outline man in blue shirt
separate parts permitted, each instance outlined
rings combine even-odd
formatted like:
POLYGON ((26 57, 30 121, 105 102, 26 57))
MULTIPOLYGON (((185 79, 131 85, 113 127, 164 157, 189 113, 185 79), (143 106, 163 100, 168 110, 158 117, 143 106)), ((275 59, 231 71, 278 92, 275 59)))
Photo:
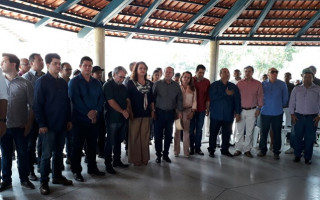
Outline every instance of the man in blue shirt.
POLYGON ((270 68, 268 71, 268 79, 262 83, 264 95, 264 99, 263 100, 264 104, 261 110, 261 134, 259 146, 260 150, 258 154, 259 158, 265 156, 267 151, 267 138, 271 127, 274 134, 274 142, 273 151, 275 160, 279 160, 279 157, 281 145, 281 133, 283 114, 283 108, 286 104, 288 100, 288 90, 286 84, 282 81, 277 79, 278 74, 278 70, 275 68, 270 68))
POLYGON ((40 192, 41 194, 46 195, 50 193, 50 190, 48 185, 50 169, 50 162, 51 156, 53 156, 52 183, 55 184, 72 185, 72 181, 67 179, 62 175, 63 155, 63 150, 66 131, 72 129, 71 118, 70 100, 68 96, 68 90, 67 83, 59 76, 60 68, 60 56, 55 53, 50 53, 45 56, 46 64, 48 68, 48 73, 37 80, 35 84, 34 105, 33 107, 36 119, 39 125, 39 134, 41 135, 42 145, 42 152, 40 164, 41 181, 40 192))
POLYGON ((294 125, 294 131, 295 133, 293 137, 294 141, 293 145, 295 157, 294 162, 299 162, 301 157, 302 150, 302 146, 304 146, 304 152, 305 164, 310 165, 313 152, 313 143, 315 139, 315 134, 318 126, 320 110, 320 87, 313 83, 314 75, 310 68, 307 68, 302 71, 303 80, 303 84, 295 87, 292 92, 289 104, 289 111, 291 115, 292 121, 294 125))
POLYGON ((84 178, 81 174, 82 169, 81 164, 81 158, 84 141, 86 141, 87 147, 88 171, 89 174, 93 174, 98 176, 102 176, 106 175, 97 168, 96 159, 96 149, 98 133, 98 127, 97 123, 99 119, 99 113, 103 111, 104 98, 100 82, 91 76, 93 62, 90 57, 85 56, 81 59, 80 64, 81 74, 69 81, 69 95, 71 99, 73 107, 72 115, 73 129, 73 145, 72 152, 71 167, 75 180, 83 182, 84 178))
POLYGON ((214 156, 216 145, 217 136, 221 128, 222 132, 222 141, 221 154, 231 157, 233 156, 229 151, 229 145, 230 136, 232 132, 232 125, 235 116, 237 123, 240 119, 241 107, 241 102, 239 90, 235 84, 229 82, 230 76, 229 70, 226 68, 222 68, 220 71, 220 75, 221 79, 212 83, 209 90, 210 102, 210 130, 209 145, 208 149, 210 158, 214 156))

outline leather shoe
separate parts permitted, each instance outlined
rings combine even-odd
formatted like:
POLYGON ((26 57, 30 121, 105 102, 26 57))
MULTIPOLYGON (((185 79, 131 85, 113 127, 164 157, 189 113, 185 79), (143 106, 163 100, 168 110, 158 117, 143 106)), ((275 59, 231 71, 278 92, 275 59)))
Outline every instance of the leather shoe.
POLYGON ((305 164, 307 165, 311 165, 312 163, 312 161, 308 159, 305 159, 305 164))
POLYGON ((98 170, 100 169, 95 168, 97 169, 92 170, 88 170, 88 174, 92 174, 98 176, 104 176, 105 174, 106 173, 98 170))
POLYGON ((205 154, 200 150, 202 149, 198 149, 194 152, 197 153, 199 155, 203 156, 205 154))
POLYGON ((48 182, 45 182, 41 183, 40 189, 40 193, 43 195, 48 195, 50 192, 49 185, 48 187, 48 182))
POLYGON ((258 154, 257 155, 257 156, 262 157, 266 156, 266 153, 265 153, 261 151, 260 150, 258 154))
POLYGON ((112 166, 111 164, 112 163, 106 165, 106 171, 110 174, 116 174, 116 172, 112 166))
POLYGON ((84 182, 84 179, 80 172, 78 173, 74 173, 73 176, 74 174, 74 178, 76 181, 83 182, 84 182))
POLYGON ((129 166, 128 164, 124 164, 120 161, 114 161, 113 163, 113 167, 126 168, 130 167, 129 166))
POLYGON ((162 158, 164 159, 163 160, 169 163, 171 163, 171 159, 167 156, 162 158))
POLYGON ((221 152, 222 155, 225 155, 229 157, 233 157, 233 155, 228 151, 226 152, 221 152))
POLYGON ((27 181, 21 182, 21 186, 22 186, 29 189, 35 189, 35 187, 33 183, 28 180, 27 181))
POLYGON ((244 153, 244 155, 250 158, 253 158, 253 156, 250 151, 248 151, 244 153))
POLYGON ((279 154, 274 154, 274 160, 279 160, 280 159, 279 154))
POLYGON ((240 156, 242 154, 241 151, 237 151, 239 150, 235 151, 236 152, 232 155, 236 156, 240 156))
POLYGON ((38 177, 36 176, 34 172, 31 172, 28 178, 30 179, 28 180, 34 181, 38 181, 38 177))
POLYGON ((161 162, 161 157, 157 157, 156 159, 156 163, 160 164, 161 162))
POLYGON ((1 192, 12 187, 12 183, 10 183, 2 182, 0 186, 0 192, 1 192))
POLYGON ((72 180, 68 180, 65 176, 60 176, 62 177, 54 178, 52 181, 52 183, 55 184, 70 185, 74 184, 73 183, 72 180))
POLYGON ((299 163, 301 158, 300 157, 295 157, 293 161, 294 162, 298 163, 298 161, 299 163))

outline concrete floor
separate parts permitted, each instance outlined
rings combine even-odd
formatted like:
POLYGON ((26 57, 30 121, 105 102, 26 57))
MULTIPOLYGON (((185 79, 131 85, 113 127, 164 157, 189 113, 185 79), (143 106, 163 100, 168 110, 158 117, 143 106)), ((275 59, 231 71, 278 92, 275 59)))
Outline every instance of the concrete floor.
MULTIPOLYGON (((20 200, 27 199, 64 199, 68 200, 107 199, 111 200, 136 199, 142 200, 146 199, 185 200, 201 199, 218 200, 254 200, 259 199, 264 200, 276 200, 280 199, 299 200, 320 200, 320 172, 319 168, 320 164, 319 158, 320 152, 319 147, 314 150, 313 164, 310 166, 305 165, 303 160, 298 164, 292 162, 293 155, 280 154, 280 161, 273 160, 273 154, 268 152, 267 157, 261 158, 255 157, 251 159, 243 156, 232 158, 221 156, 218 150, 215 158, 209 157, 206 149, 208 144, 204 144, 202 148, 206 156, 201 156, 195 155, 190 158, 181 157, 174 157, 172 152, 170 156, 172 160, 171 164, 164 162, 160 164, 155 164, 154 145, 150 146, 151 152, 151 159, 148 166, 135 167, 131 166, 127 169, 117 169, 118 175, 113 175, 107 174, 104 178, 90 176, 86 172, 86 165, 82 164, 84 168, 83 173, 86 183, 74 182, 74 185, 68 187, 50 184, 51 194, 47 196, 42 196, 39 192, 39 182, 35 182, 36 189, 32 190, 21 188, 15 163, 13 169, 13 188, 0 193, 0 198, 5 199, 16 199, 20 200)), ((73 176, 68 165, 63 175, 73 180, 73 176)), ((104 170, 103 159, 97 159, 99 168, 104 170)), ((123 160, 125 163, 128 159, 124 156, 123 160)), ((256 150, 253 150, 253 155, 256 155, 256 150)), ((229 151, 234 152, 232 146, 229 151)))

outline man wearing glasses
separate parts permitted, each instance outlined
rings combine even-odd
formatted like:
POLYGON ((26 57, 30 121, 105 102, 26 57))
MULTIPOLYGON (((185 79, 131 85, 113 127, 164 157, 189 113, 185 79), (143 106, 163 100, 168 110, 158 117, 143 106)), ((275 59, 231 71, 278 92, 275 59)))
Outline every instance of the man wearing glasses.
POLYGON ((99 113, 103 111, 104 98, 101 87, 101 85, 98 80, 94 79, 91 75, 93 61, 90 57, 84 56, 80 62, 80 66, 81 73, 69 81, 69 94, 73 107, 72 117, 73 131, 73 142, 71 163, 71 167, 75 180, 82 182, 85 180, 81 174, 82 169, 81 164, 81 158, 84 141, 86 141, 87 145, 88 173, 98 176, 102 176, 106 175, 97 168, 96 157, 96 150, 98 131, 97 121, 99 120, 99 113))
POLYGON ((122 66, 117 66, 113 71, 113 79, 107 82, 103 86, 103 92, 106 99, 105 110, 105 115, 107 130, 107 136, 105 146, 105 159, 106 171, 111 174, 115 174, 117 172, 112 168, 114 167, 126 168, 130 165, 126 164, 123 164, 121 160, 121 144, 125 137, 125 133, 127 132, 127 121, 129 116, 130 102, 129 104, 128 93, 126 87, 122 84, 126 76, 127 72, 122 66), (113 151, 113 157, 111 156, 113 151))
POLYGON ((72 72, 72 68, 70 64, 66 62, 65 62, 61 64, 60 74, 61 78, 62 78, 68 83, 70 81, 70 77, 72 72))
POLYGON ((270 68, 268 71, 268 79, 262 83, 264 96, 263 100, 264 104, 261 110, 261 136, 259 145, 260 151, 258 154, 259 157, 265 157, 267 150, 267 139, 270 128, 271 128, 274 134, 274 142, 273 151, 275 160, 279 160, 279 157, 281 145, 281 132, 283 116, 283 106, 287 103, 288 99, 288 90, 286 84, 282 81, 277 79, 278 74, 278 70, 274 68, 270 68))

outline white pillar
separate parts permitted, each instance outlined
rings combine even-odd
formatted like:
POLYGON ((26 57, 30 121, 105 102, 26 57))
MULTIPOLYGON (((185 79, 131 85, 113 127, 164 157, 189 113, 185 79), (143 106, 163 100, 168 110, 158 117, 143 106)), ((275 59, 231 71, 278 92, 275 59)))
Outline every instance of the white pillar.
POLYGON ((210 82, 212 82, 216 80, 218 68, 219 49, 219 41, 210 41, 210 63, 209 74, 210 82))
MULTIPOLYGON (((105 69, 105 30, 106 29, 98 27, 100 28, 94 28, 94 53, 93 64, 99 66, 103 69, 105 69)), ((105 76, 105 73, 103 73, 103 80, 105 76)))
MULTIPOLYGON (((209 42, 210 46, 210 64, 209 71, 208 69, 210 83, 214 82, 216 80, 218 68, 219 49, 219 41, 211 41, 209 42)), ((209 134, 210 121, 209 117, 206 117, 205 124, 204 135, 203 133, 202 141, 204 142, 208 141, 208 137, 210 133, 209 134)))

